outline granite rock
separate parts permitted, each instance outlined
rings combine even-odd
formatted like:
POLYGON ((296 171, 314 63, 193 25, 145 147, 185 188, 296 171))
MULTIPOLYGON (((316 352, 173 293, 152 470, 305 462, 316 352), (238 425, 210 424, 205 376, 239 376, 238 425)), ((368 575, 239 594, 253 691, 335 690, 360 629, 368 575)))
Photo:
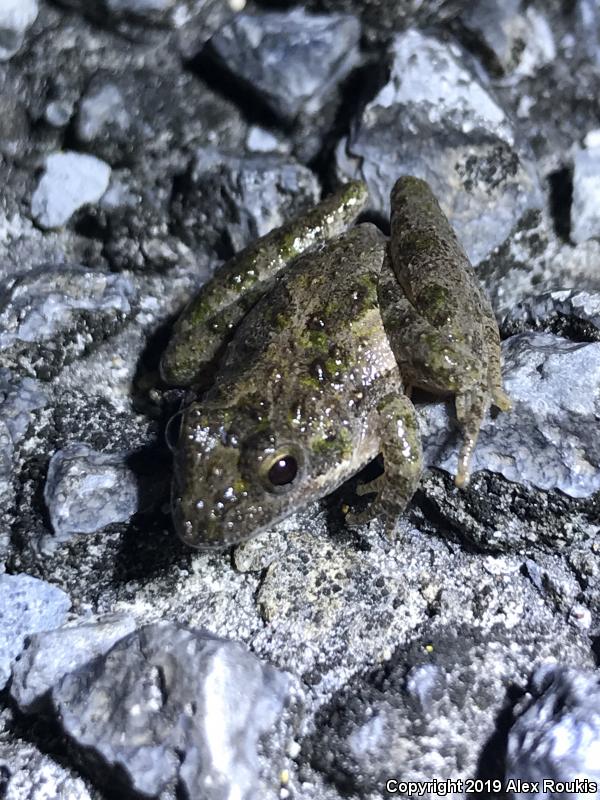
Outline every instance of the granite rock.
POLYGON ((269 767, 266 771, 257 747, 281 748, 285 740, 276 742, 283 732, 281 724, 292 687, 289 676, 261 662, 241 645, 220 639, 204 632, 169 623, 147 626, 120 641, 103 657, 65 677, 53 691, 53 702, 65 732, 80 751, 90 770, 101 774, 104 781, 118 781, 138 796, 155 797, 177 785, 190 797, 220 798, 237 796, 246 800, 256 797, 277 797, 279 778, 269 767), (113 686, 121 687, 116 695, 113 686))
POLYGON ((25 574, 12 575, 0 574, 0 687, 4 688, 9 679, 13 662, 22 650, 27 636, 37 632, 56 628, 64 622, 71 604, 69 596, 59 588, 46 582, 25 574))
POLYGON ((47 376, 48 371, 61 365, 78 355, 88 352, 94 341, 99 342, 120 328, 123 323, 135 310, 138 289, 126 274, 115 274, 78 267, 49 264, 2 283, 3 296, 0 302, 0 348, 8 362, 19 363, 26 353, 37 368, 47 376))
POLYGON ((341 140, 336 151, 338 177, 362 177, 370 187, 372 209, 388 218, 390 192, 397 175, 411 174, 428 180, 471 259, 476 265, 506 240, 528 211, 541 207, 542 199, 535 164, 521 147, 511 121, 464 53, 456 44, 411 30, 395 37, 391 46, 392 65, 389 81, 365 107, 348 137, 341 140))
POLYGON ((527 692, 514 709, 515 719, 508 733, 506 777, 539 782, 539 790, 534 792, 515 792, 513 796, 519 800, 531 797, 547 800, 560 796, 576 799, 596 796, 596 791, 544 791, 544 780, 566 782, 586 779, 600 785, 600 771, 597 754, 600 748, 600 686, 597 673, 554 664, 540 666, 533 675, 527 692))
POLYGON ((503 320, 502 327, 505 332, 515 333, 527 330, 546 330, 579 341, 600 341, 600 293, 583 290, 566 289, 553 291, 525 298, 513 307, 503 320))
POLYGON ((524 76, 533 74, 556 57, 556 47, 551 27, 545 15, 532 5, 525 7, 521 0, 509 0, 500 4, 490 0, 479 0, 469 4, 460 17, 460 21, 473 39, 475 45, 482 49, 492 71, 501 75, 510 74, 516 81, 524 76))
POLYGON ((128 521, 138 509, 138 488, 136 478, 127 465, 127 455, 118 453, 98 453, 86 444, 76 442, 55 453, 50 460, 44 492, 44 497, 54 532, 59 539, 65 539, 77 533, 93 533, 113 523, 128 521))
POLYGON ((171 172, 182 169, 189 154, 194 147, 219 142, 220 146, 234 148, 241 142, 246 130, 238 112, 230 103, 219 97, 193 75, 184 73, 176 74, 163 69, 159 62, 152 70, 148 67, 122 70, 98 70, 89 82, 78 105, 74 125, 75 136, 80 146, 115 166, 125 166, 141 162, 142 173, 151 175, 149 160, 167 155, 173 163, 170 167, 171 172))
POLYGON ((382 38, 388 36, 391 31, 402 30, 410 26, 425 27, 449 23, 471 4, 470 0, 370 0, 366 2, 362 0, 311 0, 310 7, 319 10, 353 13, 362 18, 369 40, 380 44, 382 38))

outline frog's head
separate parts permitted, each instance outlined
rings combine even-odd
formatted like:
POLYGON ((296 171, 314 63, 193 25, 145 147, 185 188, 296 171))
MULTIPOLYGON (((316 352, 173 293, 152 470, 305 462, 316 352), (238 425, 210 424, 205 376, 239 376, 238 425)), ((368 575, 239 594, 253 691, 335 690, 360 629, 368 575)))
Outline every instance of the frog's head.
POLYGON ((249 539, 286 516, 290 511, 311 499, 307 490, 307 449, 284 434, 276 434, 259 421, 251 410, 221 408, 193 403, 178 415, 181 419, 178 441, 172 445, 174 452, 174 469, 172 499, 173 518, 178 535, 187 544, 200 549, 220 549, 249 539))

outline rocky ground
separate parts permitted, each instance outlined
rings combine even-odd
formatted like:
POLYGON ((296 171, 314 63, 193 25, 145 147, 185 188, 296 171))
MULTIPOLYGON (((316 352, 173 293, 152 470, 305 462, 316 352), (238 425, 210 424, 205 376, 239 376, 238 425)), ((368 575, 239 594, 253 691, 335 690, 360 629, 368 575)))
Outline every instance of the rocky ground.
POLYGON ((74 800, 132 798, 355 800, 386 796, 386 780, 481 780, 453 796, 505 796, 511 778, 541 782, 532 792, 508 791, 510 797, 600 797, 582 782, 561 795, 541 780, 600 779, 600 106, 600 3, 596 0, 367 0, 313 0, 304 7, 238 0, 0 0, 0 630, 0 796, 8 800, 74 800), (349 531, 340 509, 355 502, 355 481, 267 534, 224 554, 194 553, 175 540, 168 509, 170 459, 163 432, 179 396, 158 379, 158 360, 181 305, 224 259, 352 176, 366 179, 372 196, 368 214, 386 231, 389 188, 402 172, 427 178, 448 212, 502 320, 505 383, 515 409, 485 422, 468 490, 452 485, 458 439, 451 409, 439 403, 420 408, 428 470, 391 544, 376 524, 349 531))

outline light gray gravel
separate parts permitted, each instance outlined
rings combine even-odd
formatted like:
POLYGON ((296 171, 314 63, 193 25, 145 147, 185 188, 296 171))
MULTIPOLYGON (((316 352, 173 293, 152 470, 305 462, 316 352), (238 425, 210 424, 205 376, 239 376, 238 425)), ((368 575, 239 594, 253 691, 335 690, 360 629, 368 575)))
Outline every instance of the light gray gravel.
POLYGON ((69 596, 59 588, 39 579, 23 574, 14 575, 2 574, 0 578, 0 688, 4 688, 11 674, 12 664, 21 651, 27 636, 37 632, 56 628, 64 622, 71 604, 69 596))
POLYGON ((5 61, 18 52, 23 43, 27 30, 35 20, 38 14, 38 0, 0 0, 0 61, 5 61))
POLYGON ((54 454, 50 461, 44 492, 44 496, 55 535, 60 539, 65 539, 76 533, 93 533, 113 523, 126 521, 138 510, 138 487, 134 473, 127 467, 127 454, 96 452, 85 443, 75 442, 54 454))
POLYGON ((110 166, 96 157, 74 152, 69 151, 61 153, 53 153, 46 158, 45 171, 33 195, 31 202, 32 216, 39 226, 45 229, 59 228, 65 225, 76 211, 86 205, 98 202, 108 187, 110 176, 110 166))

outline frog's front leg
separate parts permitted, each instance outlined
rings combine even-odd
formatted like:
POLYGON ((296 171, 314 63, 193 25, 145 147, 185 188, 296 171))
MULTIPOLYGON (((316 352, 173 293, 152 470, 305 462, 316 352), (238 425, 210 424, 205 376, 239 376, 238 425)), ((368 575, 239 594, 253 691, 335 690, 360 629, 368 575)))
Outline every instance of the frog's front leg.
POLYGON ((348 515, 347 519, 350 524, 366 521, 376 515, 382 519, 388 537, 393 538, 396 521, 413 496, 418 486, 423 467, 421 440, 415 409, 406 395, 399 393, 386 395, 377 406, 375 426, 383 457, 384 473, 376 479, 357 488, 357 494, 377 493, 377 497, 365 512, 348 515))
MULTIPOLYGON (((502 389, 500 369, 500 344, 497 326, 492 310, 478 283, 477 278, 465 252, 427 183, 409 176, 398 179, 392 191, 391 202, 392 209, 390 251, 391 269, 404 294, 396 308, 381 311, 392 347, 406 381, 434 392, 455 394, 457 417, 463 432, 463 444, 460 451, 456 482, 461 487, 469 481, 469 464, 483 419, 492 401, 502 410, 510 409, 510 401, 502 389), (398 331, 402 324, 409 327, 398 331)), ((385 294, 386 269, 384 264, 382 279, 385 294)))
POLYGON ((172 336, 161 361, 161 375, 168 384, 184 386, 190 385, 215 357, 233 329, 271 285, 277 273, 303 252, 340 234, 349 226, 367 204, 368 192, 364 183, 358 181, 346 184, 311 210, 267 234, 251 244, 220 268, 185 309, 175 325, 172 336))

